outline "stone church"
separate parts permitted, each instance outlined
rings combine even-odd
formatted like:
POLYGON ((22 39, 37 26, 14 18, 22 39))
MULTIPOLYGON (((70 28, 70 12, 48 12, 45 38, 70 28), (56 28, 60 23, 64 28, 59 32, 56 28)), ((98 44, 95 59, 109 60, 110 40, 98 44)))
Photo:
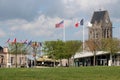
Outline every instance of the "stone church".
MULTIPOLYGON (((89 40, 85 41, 84 45, 85 44, 84 50, 91 51, 90 49, 91 47, 90 48, 91 44, 96 45, 103 45, 101 43, 101 39, 105 38, 103 39, 108 38, 112 38, 112 23, 109 17, 108 11, 95 11, 92 16, 90 23, 92 25, 88 25, 88 39, 89 40), (92 42, 89 42, 90 41, 92 42)), ((95 50, 99 50, 101 49, 97 49, 95 50)))
POLYGON ((112 38, 112 23, 109 17, 108 11, 95 11, 93 14, 91 21, 92 26, 90 27, 89 28, 89 34, 88 32, 89 36, 89 39, 95 40, 96 39, 108 38, 112 38))
MULTIPOLYGON (((110 38, 114 37, 112 35, 112 23, 111 21, 107 10, 103 11, 99 10, 101 11, 95 11, 93 14, 90 22, 91 24, 88 29, 88 40, 93 41, 95 42, 93 44, 95 44, 99 43, 100 40, 104 38, 110 38)), ((88 45, 86 40, 85 43, 84 52, 80 52, 76 53, 74 57, 75 59, 75 65, 78 66, 90 66, 94 65, 93 61, 94 59, 94 53, 93 55, 94 51, 93 53, 92 50, 91 51, 89 46, 88 48, 88 45)), ((95 64, 101 66, 106 65, 110 65, 108 64, 112 65, 113 64, 108 62, 110 62, 110 54, 108 52, 100 51, 98 48, 95 54, 96 55, 96 59, 95 64)), ((119 66, 120 64, 120 54, 116 54, 118 55, 117 58, 118 56, 117 60, 114 62, 114 66, 115 65, 119 66)), ((92 45, 90 42, 90 47, 91 45, 92 45)))

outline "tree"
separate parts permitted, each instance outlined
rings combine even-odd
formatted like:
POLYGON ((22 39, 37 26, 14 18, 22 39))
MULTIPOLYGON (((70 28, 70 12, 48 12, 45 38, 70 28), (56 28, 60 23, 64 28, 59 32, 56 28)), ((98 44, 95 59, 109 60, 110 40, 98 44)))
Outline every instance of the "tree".
POLYGON ((69 57, 70 59, 73 55, 73 59, 74 61, 74 56, 75 54, 80 48, 82 44, 82 42, 80 41, 66 41, 65 44, 65 58, 67 58, 68 60, 68 65, 69 67, 69 57))
POLYGON ((80 47, 82 43, 79 41, 68 41, 64 42, 60 40, 56 40, 58 41, 46 41, 44 44, 44 52, 45 52, 54 59, 60 59, 61 62, 61 59, 65 58, 69 60, 69 58, 71 58, 75 53, 76 52, 77 52, 80 47))
POLYGON ((110 38, 106 39, 103 39, 103 41, 105 45, 103 49, 105 51, 109 52, 110 53, 110 57, 111 63, 112 65, 112 59, 113 55, 114 55, 120 50, 120 46, 119 41, 117 38, 110 38))
POLYGON ((51 57, 57 59, 62 58, 64 56, 60 53, 65 53, 63 52, 64 46, 64 42, 60 40, 56 41, 45 41, 43 44, 43 51, 49 55, 51 57))
POLYGON ((58 41, 45 41, 43 44, 43 51, 50 57, 54 59, 60 59, 60 61, 63 57, 64 59, 64 42, 60 40, 56 40, 58 41))
POLYGON ((27 54, 27 51, 25 47, 25 44, 19 43, 15 42, 17 43, 10 43, 8 47, 9 53, 15 55, 15 66, 17 69, 17 55, 20 54, 27 54))
POLYGON ((102 51, 106 51, 106 52, 110 53, 110 60, 112 61, 113 54, 114 56, 120 49, 120 47, 119 40, 115 38, 104 38, 100 40, 89 40, 86 42, 90 50, 93 54, 94 56, 93 64, 95 67, 95 63, 96 59, 95 61, 96 52, 100 50, 102 51))
POLYGON ((98 41, 94 40, 90 40, 86 41, 87 45, 89 48, 89 49, 93 54, 94 59, 93 60, 93 66, 97 65, 96 64, 96 53, 99 49, 99 46, 98 41))

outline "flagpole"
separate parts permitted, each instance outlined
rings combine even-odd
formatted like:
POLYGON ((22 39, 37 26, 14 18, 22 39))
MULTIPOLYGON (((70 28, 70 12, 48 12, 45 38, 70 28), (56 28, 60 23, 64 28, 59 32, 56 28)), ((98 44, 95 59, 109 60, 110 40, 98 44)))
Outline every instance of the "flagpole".
POLYGON ((65 24, 63 27, 63 41, 65 42, 66 41, 65 38, 65 24))
POLYGON ((83 48, 83 54, 84 52, 84 45, 85 47, 84 42, 84 19, 81 19, 80 24, 82 25, 83 29, 83 46, 82 44, 83 48))
POLYGON ((81 19, 80 23, 77 22, 75 25, 75 27, 78 27, 80 24, 83 28, 83 40, 82 38, 83 42, 82 46, 83 50, 83 54, 84 52, 84 19, 81 19))
POLYGON ((84 25, 82 25, 83 29, 83 54, 84 52, 84 25))

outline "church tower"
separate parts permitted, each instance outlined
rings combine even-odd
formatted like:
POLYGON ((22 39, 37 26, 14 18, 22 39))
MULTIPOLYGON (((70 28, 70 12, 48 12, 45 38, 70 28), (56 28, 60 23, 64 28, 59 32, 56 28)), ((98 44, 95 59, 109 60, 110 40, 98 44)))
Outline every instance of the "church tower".
POLYGON ((97 40, 95 39, 100 40, 103 38, 112 38, 112 23, 109 17, 108 11, 95 11, 93 14, 91 21, 91 24, 93 25, 89 26, 88 36, 89 34, 89 40, 97 40))

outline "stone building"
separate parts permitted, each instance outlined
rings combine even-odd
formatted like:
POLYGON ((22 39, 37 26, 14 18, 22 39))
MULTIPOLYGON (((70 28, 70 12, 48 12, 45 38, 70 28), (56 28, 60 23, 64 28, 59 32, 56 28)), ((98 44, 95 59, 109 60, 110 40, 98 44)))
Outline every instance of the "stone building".
POLYGON ((108 11, 95 11, 93 14, 91 21, 92 26, 90 26, 88 31, 89 37, 88 35, 89 39, 95 40, 96 39, 108 38, 112 38, 112 23, 109 17, 108 11))
MULTIPOLYGON (((104 10, 106 11, 95 11, 93 14, 90 22, 91 24, 88 29, 88 40, 93 41, 94 46, 95 44, 97 44, 97 46, 101 45, 100 40, 104 38, 110 38, 114 37, 112 35, 112 23, 109 16, 108 11, 104 10)), ((75 54, 74 59, 75 57, 75 64, 78 66, 82 65, 83 66, 90 66, 94 65, 93 60, 94 60, 94 56, 95 54, 95 65, 103 66, 108 65, 108 66, 115 65, 119 66, 120 64, 120 53, 118 52, 115 56, 114 60, 111 61, 110 58, 110 53, 108 52, 100 51, 100 49, 96 49, 96 50, 92 52, 92 49, 91 51, 89 46, 88 48, 87 40, 85 43, 84 52, 80 52, 75 54)), ((91 42, 90 47, 92 44, 91 42)), ((93 49, 94 47, 93 45, 93 49)))

